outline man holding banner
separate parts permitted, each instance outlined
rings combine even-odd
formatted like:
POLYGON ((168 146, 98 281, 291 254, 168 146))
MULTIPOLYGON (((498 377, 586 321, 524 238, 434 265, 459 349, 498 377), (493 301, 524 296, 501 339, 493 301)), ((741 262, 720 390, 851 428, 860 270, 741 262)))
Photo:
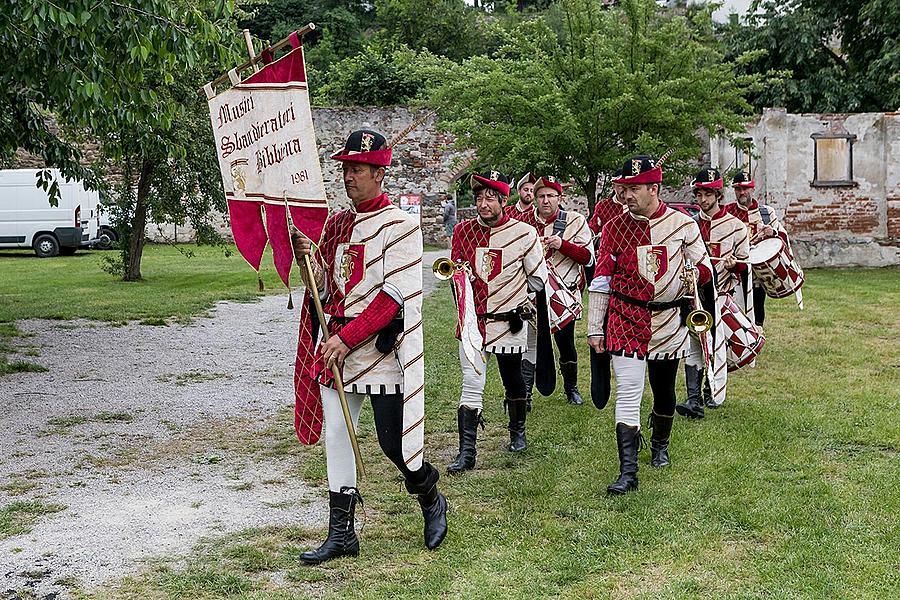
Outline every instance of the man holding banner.
POLYGON ((359 554, 359 544, 354 527, 354 510, 358 499, 355 427, 365 394, 372 399, 379 444, 405 477, 408 492, 417 495, 425 520, 424 535, 427 548, 436 548, 447 534, 446 500, 437 490, 438 471, 424 461, 424 372, 421 309, 422 290, 421 273, 422 239, 418 221, 393 205, 381 190, 385 167, 390 165, 392 152, 382 136, 372 131, 352 132, 343 151, 332 157, 344 163, 344 185, 354 207, 329 216, 313 125, 300 34, 295 32, 250 62, 203 87, 209 101, 211 120, 235 243, 240 253, 258 273, 266 245, 271 247, 276 270, 288 289, 294 260, 301 261, 307 286, 300 312, 300 328, 294 374, 296 434, 302 443, 313 444, 320 439, 324 420, 326 457, 330 494, 329 534, 322 546, 301 556, 303 563, 316 564, 338 557, 359 554), (263 62, 265 66, 242 81, 236 71, 263 62), (214 85, 228 78, 233 86, 216 95, 214 85), (290 51, 276 61, 271 53, 290 44, 290 51))
POLYGON ((319 346, 319 379, 325 423, 325 444, 331 508, 328 537, 321 547, 300 556, 306 564, 316 564, 341 556, 358 554, 359 546, 353 523, 355 504, 359 498, 355 458, 336 387, 337 383, 326 369, 335 364, 341 370, 343 387, 355 429, 365 395, 371 398, 378 441, 384 453, 403 474, 408 492, 417 495, 425 520, 424 535, 427 548, 436 548, 447 533, 447 502, 436 486, 440 474, 424 458, 424 368, 421 308, 422 294, 422 237, 418 221, 391 203, 381 186, 392 155, 384 137, 374 131, 362 130, 351 133, 343 150, 331 158, 343 162, 344 187, 354 206, 331 216, 326 223, 320 243, 315 248, 310 239, 300 234, 294 235, 294 247, 297 257, 312 256, 316 287, 325 303, 330 338, 319 346))

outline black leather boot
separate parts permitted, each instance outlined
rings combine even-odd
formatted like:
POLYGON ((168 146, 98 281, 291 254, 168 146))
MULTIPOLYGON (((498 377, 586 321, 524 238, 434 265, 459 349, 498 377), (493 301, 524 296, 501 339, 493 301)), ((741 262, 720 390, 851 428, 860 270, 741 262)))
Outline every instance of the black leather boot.
POLYGON ((576 361, 570 362, 560 362, 560 372, 562 376, 564 384, 564 389, 567 399, 570 404, 577 405, 583 404, 583 400, 577 388, 578 370, 578 365, 576 361))
POLYGON ((357 489, 350 487, 342 487, 340 492, 329 491, 329 502, 330 510, 328 535, 323 544, 317 549, 303 553, 300 557, 301 562, 308 565, 317 565, 329 560, 345 556, 357 556, 359 552, 359 543, 355 530, 355 506, 358 500, 362 505, 362 499, 357 489))
POLYGON ((480 410, 463 406, 459 406, 458 411, 459 452, 454 462, 447 466, 447 473, 452 475, 474 468, 477 451, 476 448, 477 430, 479 423, 483 424, 480 410))
POLYGON ((704 383, 703 396, 703 403, 706 408, 715 409, 719 408, 721 406, 718 404, 714 404, 711 389, 708 376, 704 383))
POLYGON ((669 441, 674 418, 674 414, 670 416, 662 416, 652 411, 649 420, 652 431, 650 443, 651 455, 651 466, 656 467, 668 466, 670 463, 668 452, 669 441))
POLYGON ((616 434, 620 466, 620 475, 616 482, 608 486, 607 491, 611 494, 624 494, 630 491, 638 489, 638 480, 637 476, 638 466, 638 453, 641 442, 639 428, 629 426, 623 423, 616 423, 616 434))
POLYGON ((527 442, 525 432, 525 425, 527 412, 525 398, 519 398, 517 399, 507 399, 506 401, 509 414, 509 421, 510 443, 507 449, 512 452, 519 452, 527 449, 527 442))
POLYGON ((532 407, 533 392, 535 373, 535 365, 529 361, 522 359, 521 368, 526 391, 526 411, 531 413, 532 407))
POLYGON ((416 494, 422 511, 424 522, 424 541, 427 549, 436 549, 444 539, 448 531, 447 518, 448 503, 446 499, 438 490, 436 485, 439 479, 439 473, 430 463, 424 463, 423 468, 426 472, 424 483, 418 484, 413 484, 408 481, 406 483, 407 491, 412 494, 416 494))
POLYGON ((676 412, 680 415, 690 418, 700 419, 704 418, 704 411, 703 402, 701 398, 701 387, 703 380, 703 369, 689 365, 685 365, 685 375, 687 394, 687 401, 676 405, 676 412))

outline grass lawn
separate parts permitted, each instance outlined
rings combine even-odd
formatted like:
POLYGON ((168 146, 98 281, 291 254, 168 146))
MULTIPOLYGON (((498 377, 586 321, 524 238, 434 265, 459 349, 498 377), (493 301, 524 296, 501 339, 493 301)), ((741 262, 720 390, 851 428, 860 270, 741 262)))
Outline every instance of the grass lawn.
MULTIPOLYGON (((809 270, 805 291, 806 311, 798 312, 792 300, 768 301, 767 345, 756 369, 745 369, 731 376, 727 405, 697 423, 678 418, 673 431, 671 469, 651 470, 646 449, 640 456, 640 492, 609 498, 604 489, 618 474, 612 408, 568 407, 561 396, 538 398, 528 421, 529 450, 518 456, 506 452, 501 389, 495 367, 490 371, 486 393, 487 432, 480 432, 477 470, 440 483, 451 504, 450 535, 437 552, 423 550, 417 503, 403 492, 398 475, 379 452, 369 409, 362 414, 361 437, 370 477, 360 485, 366 501, 360 556, 314 568, 299 566, 297 555, 323 538, 325 522, 319 529, 274 528, 207 540, 185 561, 172 560, 89 597, 108 598, 236 599, 449 597, 456 598, 900 598, 900 388, 900 269, 809 270)), ((456 451, 455 414, 460 378, 449 292, 443 287, 426 301, 427 458, 443 470, 456 451)), ((323 448, 292 445, 286 450, 297 459, 297 476, 325 485, 323 448)), ((284 427, 273 444, 292 437, 291 419, 285 414, 284 427)), ((588 363, 582 359, 581 390, 588 392, 588 363)))
MULTIPOLYGON (((14 321, 29 318, 62 319, 82 318, 119 322, 138 319, 148 324, 164 325, 168 319, 184 320, 203 313, 220 300, 249 301, 259 296, 255 273, 237 252, 226 257, 223 248, 183 245, 177 247, 150 244, 145 249, 142 264, 143 282, 123 282, 101 270, 102 258, 111 252, 81 251, 72 256, 39 259, 31 250, 0 250, 0 353, 0 375, 12 372, 43 369, 19 356, 6 358, 22 346, 14 321)), ((284 288, 271 265, 271 258, 268 254, 263 260, 262 274, 266 289, 283 292, 284 288)))
MULTIPOLYGON (((226 258, 223 248, 187 245, 174 246, 149 244, 144 251, 141 270, 144 280, 139 282, 123 282, 101 270, 102 258, 111 252, 81 251, 72 256, 40 259, 31 251, 0 251, 0 281, 5 282, 0 291, 0 323, 29 318, 65 319, 82 318, 119 322, 137 319, 144 320, 186 319, 203 312, 220 300, 251 300, 259 295, 255 273, 237 252, 226 258), (187 257, 182 251, 194 254, 187 257)), ((282 292, 284 288, 271 265, 271 255, 263 258, 262 274, 266 289, 282 292)))

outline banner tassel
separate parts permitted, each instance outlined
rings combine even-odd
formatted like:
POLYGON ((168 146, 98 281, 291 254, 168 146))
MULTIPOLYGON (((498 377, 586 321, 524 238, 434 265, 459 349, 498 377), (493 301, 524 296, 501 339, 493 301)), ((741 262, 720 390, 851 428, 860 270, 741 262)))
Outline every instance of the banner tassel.
POLYGON ((292 299, 292 292, 289 291, 289 297, 287 307, 288 310, 293 310, 294 307, 292 299))
POLYGON ((260 274, 258 272, 258 291, 261 292, 265 291, 265 289, 263 281, 260 274))

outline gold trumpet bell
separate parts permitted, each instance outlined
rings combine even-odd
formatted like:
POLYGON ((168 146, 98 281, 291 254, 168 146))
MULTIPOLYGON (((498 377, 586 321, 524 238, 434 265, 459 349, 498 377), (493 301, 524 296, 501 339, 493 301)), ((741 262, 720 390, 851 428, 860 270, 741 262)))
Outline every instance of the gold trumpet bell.
POLYGON ((695 335, 699 335, 708 332, 712 327, 713 322, 712 315, 707 311, 698 309, 690 312, 687 317, 686 324, 690 332, 695 335))
POLYGON ((457 265, 448 258, 442 257, 434 261, 432 268, 435 278, 442 281, 449 280, 457 269, 457 265))

